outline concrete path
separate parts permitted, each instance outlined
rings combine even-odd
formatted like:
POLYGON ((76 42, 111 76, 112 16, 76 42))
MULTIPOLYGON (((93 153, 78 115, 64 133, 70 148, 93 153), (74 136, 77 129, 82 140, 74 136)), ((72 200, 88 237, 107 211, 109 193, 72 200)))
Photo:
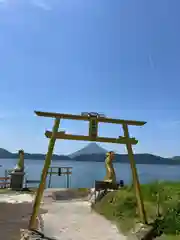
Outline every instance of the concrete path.
POLYGON ((44 222, 44 232, 46 236, 53 237, 59 240, 119 240, 124 240, 127 238, 120 234, 115 226, 113 225, 107 220, 101 216, 91 211, 89 203, 86 201, 70 200, 72 201, 62 201, 49 203, 45 203, 43 208, 49 211, 43 216, 44 222))
MULTIPOLYGON (((111 222, 107 220, 103 217, 91 211, 90 204, 88 201, 78 200, 69 200, 53 201, 52 196, 53 189, 45 191, 42 206, 43 209, 49 211, 42 215, 44 222, 44 234, 49 237, 53 237, 59 240, 126 240, 126 237, 120 234, 115 226, 111 222)), ((34 195, 26 194, 11 193, 7 194, 0 194, 0 202, 12 203, 16 204, 21 203, 32 203, 34 199, 34 195)), ((63 197, 65 192, 63 190, 63 197)))

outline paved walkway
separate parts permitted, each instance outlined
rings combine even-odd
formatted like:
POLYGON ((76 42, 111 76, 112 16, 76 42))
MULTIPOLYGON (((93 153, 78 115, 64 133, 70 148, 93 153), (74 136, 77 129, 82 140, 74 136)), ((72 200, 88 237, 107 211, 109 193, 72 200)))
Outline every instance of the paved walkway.
POLYGON ((115 226, 113 225, 107 220, 101 216, 91 211, 88 201, 78 201, 73 200, 69 201, 63 201, 55 202, 48 204, 43 205, 49 212, 43 216, 44 222, 44 234, 50 237, 53 237, 59 240, 90 240, 124 240, 127 238, 120 234, 115 226))
MULTIPOLYGON (((45 210, 40 212, 46 212, 45 214, 41 215, 44 221, 44 234, 50 237, 54 237, 58 240, 126 240, 126 237, 120 234, 115 226, 110 222, 101 216, 91 211, 90 205, 88 201, 78 200, 69 200, 53 201, 51 196, 48 197, 52 192, 45 191, 44 198, 44 202, 41 207, 45 210)), ((0 230, 2 233, 4 240, 19 239, 19 233, 20 228, 26 228, 29 221, 29 218, 32 212, 32 206, 33 196, 28 194, 0 194, 0 208, 1 212, 0 225, 0 230), (6 236, 7 233, 11 235, 6 236), (4 215, 1 213, 4 211, 4 215), (5 231, 1 230, 4 229, 5 231)), ((63 199, 65 199, 64 192, 63 199)))
MULTIPOLYGON (((20 240, 20 229, 24 229, 28 228, 29 220, 32 213, 32 203, 33 199, 32 195, 27 194, 9 193, 7 194, 0 194, 0 239, 7 240, 20 240)), ((39 222, 37 221, 36 225, 38 229, 38 226, 39 222)))

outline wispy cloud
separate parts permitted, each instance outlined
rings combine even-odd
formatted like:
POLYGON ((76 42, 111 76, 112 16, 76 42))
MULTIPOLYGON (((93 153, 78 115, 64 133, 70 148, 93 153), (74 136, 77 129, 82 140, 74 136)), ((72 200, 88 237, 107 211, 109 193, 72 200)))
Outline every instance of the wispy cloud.
POLYGON ((46 3, 48 2, 44 0, 31 0, 31 4, 32 4, 36 7, 38 7, 42 9, 43 10, 48 11, 52 10, 52 7, 48 4, 50 3, 46 3))
POLYGON ((180 126, 180 120, 174 120, 170 121, 164 120, 165 121, 161 120, 163 121, 158 121, 157 124, 158 127, 161 128, 166 128, 164 129, 173 128, 179 128, 180 126))
POLYGON ((15 5, 27 4, 27 5, 29 4, 46 11, 51 11, 52 9, 52 4, 49 3, 53 3, 49 0, 29 0, 26 2, 27 1, 17 0, 0 0, 0 6, 12 7, 13 5, 17 6, 15 5))
POLYGON ((7 0, 0 0, 0 7, 6 7, 9 3, 9 1, 7 0))

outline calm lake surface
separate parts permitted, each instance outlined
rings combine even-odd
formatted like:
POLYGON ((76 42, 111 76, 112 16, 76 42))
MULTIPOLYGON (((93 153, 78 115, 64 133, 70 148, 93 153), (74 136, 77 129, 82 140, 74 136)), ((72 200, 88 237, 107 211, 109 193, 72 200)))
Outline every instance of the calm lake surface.
MULTIPOLYGON (((105 170, 103 162, 85 162, 69 161, 65 161, 59 160, 61 161, 53 161, 51 166, 68 167, 72 167, 72 174, 70 182, 70 186, 75 188, 80 187, 92 187, 95 180, 102 180, 105 175, 105 170)), ((137 165, 138 172, 141 183, 145 183, 150 182, 156 180, 169 180, 173 181, 180 180, 180 165, 175 166, 163 165, 145 165, 137 165)), ((27 178, 30 180, 39 180, 40 178, 44 162, 43 160, 25 160, 25 166, 27 174, 27 178)), ((132 177, 130 168, 129 164, 114 163, 115 168, 116 170, 117 180, 124 179, 125 183, 129 183, 132 181, 132 177)), ((13 168, 15 166, 17 159, 0 159, 0 164, 3 167, 0 167, 0 176, 4 176, 5 170, 13 168)), ((66 176, 52 176, 51 188, 52 187, 56 188, 61 187, 66 187, 66 176)))

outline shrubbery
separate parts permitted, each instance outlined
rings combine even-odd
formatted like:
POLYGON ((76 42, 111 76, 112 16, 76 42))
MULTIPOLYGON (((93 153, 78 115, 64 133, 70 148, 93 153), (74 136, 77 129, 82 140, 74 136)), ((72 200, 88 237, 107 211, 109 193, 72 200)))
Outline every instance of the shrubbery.
MULTIPOLYGON (((157 222, 159 231, 163 231, 167 236, 171 234, 171 239, 173 240, 173 236, 180 234, 180 183, 160 182, 155 182, 151 184, 146 184, 141 186, 145 207, 149 223, 152 222, 160 215, 162 220, 157 222)), ((128 187, 123 189, 116 191, 108 193, 101 201, 95 204, 94 209, 99 213, 103 215, 110 220, 115 222, 122 231, 125 232, 129 231, 139 220, 138 215, 135 195, 132 187, 128 187)))

